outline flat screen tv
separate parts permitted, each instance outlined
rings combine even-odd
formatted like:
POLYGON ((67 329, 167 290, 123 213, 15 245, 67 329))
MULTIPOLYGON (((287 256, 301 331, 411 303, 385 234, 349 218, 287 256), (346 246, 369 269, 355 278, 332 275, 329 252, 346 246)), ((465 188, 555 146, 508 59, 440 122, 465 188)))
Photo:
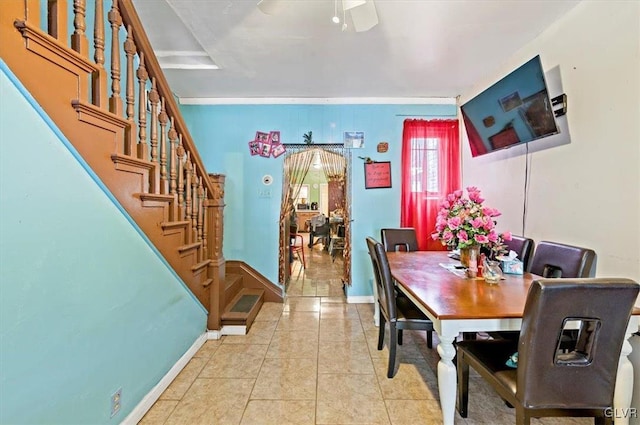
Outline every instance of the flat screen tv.
POLYGON ((473 157, 514 146, 559 133, 539 56, 536 56, 461 106, 461 111, 473 157))

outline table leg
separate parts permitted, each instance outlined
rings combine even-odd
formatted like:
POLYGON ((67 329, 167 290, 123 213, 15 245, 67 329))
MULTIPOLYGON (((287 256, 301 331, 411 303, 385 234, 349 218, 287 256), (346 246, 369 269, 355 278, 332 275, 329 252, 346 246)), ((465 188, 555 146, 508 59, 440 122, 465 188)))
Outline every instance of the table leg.
POLYGON ((633 333, 629 332, 623 344, 617 372, 614 394, 614 408, 612 414, 616 425, 629 425, 630 418, 632 414, 638 415, 638 412, 630 410, 633 388, 633 366, 628 357, 632 350, 632 347, 629 341, 633 333))
POLYGON ((439 395, 444 425, 453 425, 454 423, 457 384, 456 383, 456 368, 452 361, 456 353, 453 343, 457 335, 439 335, 440 342, 437 347, 440 358, 437 368, 437 372, 439 395))

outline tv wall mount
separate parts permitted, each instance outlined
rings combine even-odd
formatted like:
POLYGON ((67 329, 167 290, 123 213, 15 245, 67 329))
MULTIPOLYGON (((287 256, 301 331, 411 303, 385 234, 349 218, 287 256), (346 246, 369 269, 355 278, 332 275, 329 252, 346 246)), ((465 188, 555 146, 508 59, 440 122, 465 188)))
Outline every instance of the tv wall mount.
POLYGON ((554 114, 556 118, 565 115, 567 111, 567 98, 566 94, 562 94, 557 96, 551 99, 551 102, 552 106, 562 105, 559 109, 554 109, 554 114))

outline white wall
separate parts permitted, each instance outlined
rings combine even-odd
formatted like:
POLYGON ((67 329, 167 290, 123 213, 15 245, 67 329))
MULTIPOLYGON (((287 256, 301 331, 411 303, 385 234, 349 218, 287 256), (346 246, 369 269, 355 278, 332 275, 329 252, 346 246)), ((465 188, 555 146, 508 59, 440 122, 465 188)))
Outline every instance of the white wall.
MULTIPOLYGON (((497 69, 494 73, 460 98, 463 103, 538 53, 546 73, 558 66, 563 90, 568 96, 568 123, 571 143, 530 153, 530 181, 526 225, 526 235, 536 241, 549 240, 593 248, 598 256, 596 275, 629 277, 640 282, 640 1, 593 1, 585 0, 497 69)), ((463 180, 465 186, 474 185, 482 189, 489 205, 503 211, 497 226, 502 230, 510 230, 515 234, 522 234, 523 197, 526 157, 524 149, 519 147, 476 158, 471 157, 466 137, 463 133, 463 180)))

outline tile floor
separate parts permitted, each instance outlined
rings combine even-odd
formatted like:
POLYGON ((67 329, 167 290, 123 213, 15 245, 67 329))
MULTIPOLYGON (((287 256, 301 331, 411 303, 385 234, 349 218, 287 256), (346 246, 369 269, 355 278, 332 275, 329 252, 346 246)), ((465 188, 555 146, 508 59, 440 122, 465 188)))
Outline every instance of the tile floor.
MULTIPOLYGON (((438 357, 434 342, 434 349, 427 349, 425 332, 405 331, 404 343, 398 350, 397 373, 393 379, 386 378, 388 352, 387 343, 381 352, 376 348, 378 331, 373 322, 373 304, 347 304, 342 289, 340 256, 334 263, 318 244, 311 252, 305 251, 308 268, 302 271, 298 262, 294 262, 293 278, 283 304, 265 303, 248 334, 244 336, 224 336, 221 340, 207 341, 141 421, 141 425, 172 424, 274 425, 291 424, 442 424, 442 418, 438 398, 436 371, 438 357)), ((471 375, 469 417, 465 419, 456 414, 455 424, 515 424, 514 412, 478 377, 471 375)), ((536 424, 591 424, 591 419, 546 419, 532 421, 536 424)))

